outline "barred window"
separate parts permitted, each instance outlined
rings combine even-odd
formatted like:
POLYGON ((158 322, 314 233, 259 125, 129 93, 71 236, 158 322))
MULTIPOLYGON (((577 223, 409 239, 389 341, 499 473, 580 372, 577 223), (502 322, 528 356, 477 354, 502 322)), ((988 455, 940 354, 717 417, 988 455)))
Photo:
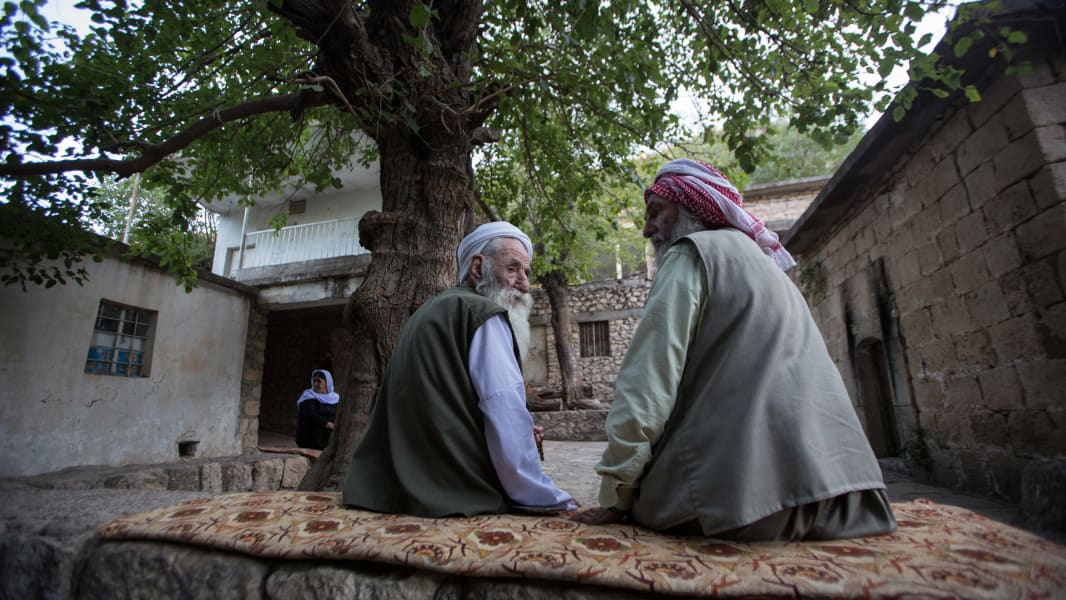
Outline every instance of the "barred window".
POLYGON ((579 322, 580 348, 581 357, 611 356, 610 345, 609 321, 579 322))
POLYGON ((152 336, 154 331, 155 312, 117 304, 101 299, 85 366, 84 373, 130 377, 147 377, 152 336))

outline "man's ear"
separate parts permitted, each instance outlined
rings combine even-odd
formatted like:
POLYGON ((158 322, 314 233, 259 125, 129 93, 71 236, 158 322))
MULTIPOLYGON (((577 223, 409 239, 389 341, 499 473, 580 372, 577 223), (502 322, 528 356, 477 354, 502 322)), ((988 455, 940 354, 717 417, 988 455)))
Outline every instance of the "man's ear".
POLYGON ((484 256, 480 254, 476 254, 471 259, 469 275, 469 279, 476 285, 483 277, 482 269, 484 256))

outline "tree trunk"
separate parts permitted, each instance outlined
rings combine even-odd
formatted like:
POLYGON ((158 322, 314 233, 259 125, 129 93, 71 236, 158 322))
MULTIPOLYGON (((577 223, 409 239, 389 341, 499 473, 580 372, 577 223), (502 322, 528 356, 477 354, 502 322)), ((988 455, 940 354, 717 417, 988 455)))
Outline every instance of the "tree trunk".
POLYGON ((562 391, 562 409, 566 410, 575 407, 580 397, 580 384, 571 338, 568 283, 564 272, 557 269, 543 275, 540 280, 547 294, 551 310, 551 323, 554 339, 554 345, 560 368, 562 391))
POLYGON ((455 257, 454 250, 465 231, 473 226, 473 195, 465 165, 471 149, 461 137, 435 151, 427 150, 424 137, 418 138, 409 131, 402 131, 379 141, 383 211, 367 213, 360 221, 360 243, 373 253, 366 277, 349 301, 345 315, 345 328, 350 332, 351 354, 339 391, 342 396, 335 429, 329 443, 299 486, 305 490, 335 490, 343 487, 353 453, 367 422, 397 336, 406 319, 426 300, 457 282, 455 257))
POLYGON ((416 1, 356 3, 339 0, 284 0, 270 3, 270 9, 292 22, 298 35, 319 47, 315 73, 322 75, 356 130, 377 144, 383 210, 362 216, 359 227, 360 244, 373 253, 365 278, 349 300, 343 325, 350 335, 332 336, 338 344, 350 343, 350 352, 334 351, 348 365, 337 380, 341 399, 331 440, 300 485, 300 489, 335 490, 344 486, 351 458, 369 418, 395 342, 406 319, 428 299, 456 283, 455 249, 462 235, 472 227, 475 202, 468 167, 473 141, 483 135, 482 124, 497 106, 498 96, 485 97, 470 84, 483 5, 480 0, 442 0, 434 5, 433 21, 425 27, 415 24, 416 1), (412 44, 412 39, 421 39, 426 43, 412 44))

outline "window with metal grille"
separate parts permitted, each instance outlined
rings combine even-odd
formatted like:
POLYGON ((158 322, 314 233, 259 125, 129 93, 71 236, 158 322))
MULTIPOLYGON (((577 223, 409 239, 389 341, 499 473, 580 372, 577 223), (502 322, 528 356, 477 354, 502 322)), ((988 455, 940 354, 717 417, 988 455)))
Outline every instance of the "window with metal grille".
POLYGON ((85 367, 85 373, 131 377, 147 377, 155 316, 154 312, 101 300, 100 303, 85 367))
POLYGON ((579 322, 580 352, 582 357, 611 356, 610 349, 609 321, 579 322))

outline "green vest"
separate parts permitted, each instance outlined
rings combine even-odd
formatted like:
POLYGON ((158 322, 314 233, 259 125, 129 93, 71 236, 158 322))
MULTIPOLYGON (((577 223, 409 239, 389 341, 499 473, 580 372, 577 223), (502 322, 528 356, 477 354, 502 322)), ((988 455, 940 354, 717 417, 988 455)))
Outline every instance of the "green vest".
POLYGON ((476 330, 492 316, 506 312, 501 306, 467 288, 457 286, 426 302, 406 321, 395 346, 365 432, 354 453, 343 493, 344 505, 389 513, 399 513, 425 517, 509 512, 510 503, 491 462, 485 438, 483 416, 476 393, 469 376, 469 349, 476 330))

